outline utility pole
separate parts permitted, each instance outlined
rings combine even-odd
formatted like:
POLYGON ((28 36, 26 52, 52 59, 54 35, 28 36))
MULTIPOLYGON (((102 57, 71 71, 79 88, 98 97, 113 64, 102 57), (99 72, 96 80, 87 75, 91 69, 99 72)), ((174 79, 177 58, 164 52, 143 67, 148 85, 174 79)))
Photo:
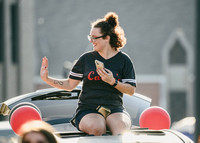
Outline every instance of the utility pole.
POLYGON ((195 74, 196 78, 195 85, 195 103, 196 101, 195 108, 195 116, 196 120, 195 131, 195 141, 196 143, 200 143, 200 16, 199 18, 200 14, 200 1, 198 0, 196 0, 196 47, 195 51, 196 55, 194 56, 196 56, 195 65, 195 74))

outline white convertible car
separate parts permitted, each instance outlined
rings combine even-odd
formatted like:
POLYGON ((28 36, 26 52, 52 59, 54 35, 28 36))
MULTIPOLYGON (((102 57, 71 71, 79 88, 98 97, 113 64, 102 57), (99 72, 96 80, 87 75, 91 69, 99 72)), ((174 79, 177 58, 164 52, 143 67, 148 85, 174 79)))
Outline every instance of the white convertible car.
MULTIPOLYGON (((193 143, 193 141, 181 133, 173 130, 168 129, 160 130, 150 130, 146 128, 139 128, 139 118, 142 112, 147 108, 151 106, 151 99, 143 95, 136 93, 132 96, 124 95, 123 99, 125 108, 129 113, 132 119, 132 129, 128 132, 124 134, 116 136, 112 136, 108 130, 107 134, 103 136, 90 136, 84 133, 79 131, 74 127, 69 122, 73 115, 77 106, 78 98, 82 87, 78 87, 70 92, 53 88, 45 89, 30 93, 18 96, 8 100, 0 104, 0 112, 1 116, 8 116, 14 107, 19 104, 25 102, 31 103, 38 107, 42 115, 42 119, 52 125, 52 126, 58 131, 54 133, 60 135, 59 140, 62 143, 124 143, 184 143, 193 143)), ((9 122, 7 117, 5 120, 0 122, 0 143, 5 142, 7 143, 16 141, 17 137, 10 127, 9 122)))

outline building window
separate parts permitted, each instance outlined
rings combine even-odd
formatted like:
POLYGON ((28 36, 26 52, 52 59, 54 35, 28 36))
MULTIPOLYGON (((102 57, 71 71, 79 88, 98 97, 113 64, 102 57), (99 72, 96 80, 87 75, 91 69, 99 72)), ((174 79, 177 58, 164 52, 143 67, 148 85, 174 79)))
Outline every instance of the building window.
POLYGON ((170 51, 169 52, 169 57, 170 55, 169 61, 170 65, 181 65, 179 64, 183 65, 186 65, 187 58, 186 56, 186 52, 182 45, 179 41, 180 40, 177 40, 170 51))

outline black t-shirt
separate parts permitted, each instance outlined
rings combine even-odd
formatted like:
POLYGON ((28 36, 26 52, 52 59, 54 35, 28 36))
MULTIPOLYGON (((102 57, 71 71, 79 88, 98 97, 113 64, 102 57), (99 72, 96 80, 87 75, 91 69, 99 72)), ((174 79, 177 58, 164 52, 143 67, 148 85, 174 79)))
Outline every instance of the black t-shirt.
POLYGON ((122 100, 123 94, 111 85, 101 80, 100 76, 97 74, 96 70, 95 61, 96 59, 104 63, 104 67, 109 70, 112 71, 114 78, 121 82, 131 84, 132 86, 136 86, 135 73, 134 67, 132 62, 130 58, 125 53, 120 51, 114 56, 109 59, 104 59, 98 52, 94 51, 89 51, 91 52, 84 53, 78 60, 70 72, 69 78, 77 80, 83 80, 83 84, 82 91, 79 97, 78 109, 82 108, 86 109, 95 108, 99 105, 101 105, 110 108, 110 109, 115 108, 123 108, 123 102, 122 100))

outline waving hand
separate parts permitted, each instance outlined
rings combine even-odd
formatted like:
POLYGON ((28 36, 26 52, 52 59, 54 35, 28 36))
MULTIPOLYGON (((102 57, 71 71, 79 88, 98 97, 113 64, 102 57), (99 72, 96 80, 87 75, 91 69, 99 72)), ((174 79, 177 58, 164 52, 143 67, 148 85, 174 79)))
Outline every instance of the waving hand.
POLYGON ((46 81, 48 77, 48 58, 47 60, 46 55, 42 60, 41 70, 40 71, 40 75, 42 80, 46 81))

